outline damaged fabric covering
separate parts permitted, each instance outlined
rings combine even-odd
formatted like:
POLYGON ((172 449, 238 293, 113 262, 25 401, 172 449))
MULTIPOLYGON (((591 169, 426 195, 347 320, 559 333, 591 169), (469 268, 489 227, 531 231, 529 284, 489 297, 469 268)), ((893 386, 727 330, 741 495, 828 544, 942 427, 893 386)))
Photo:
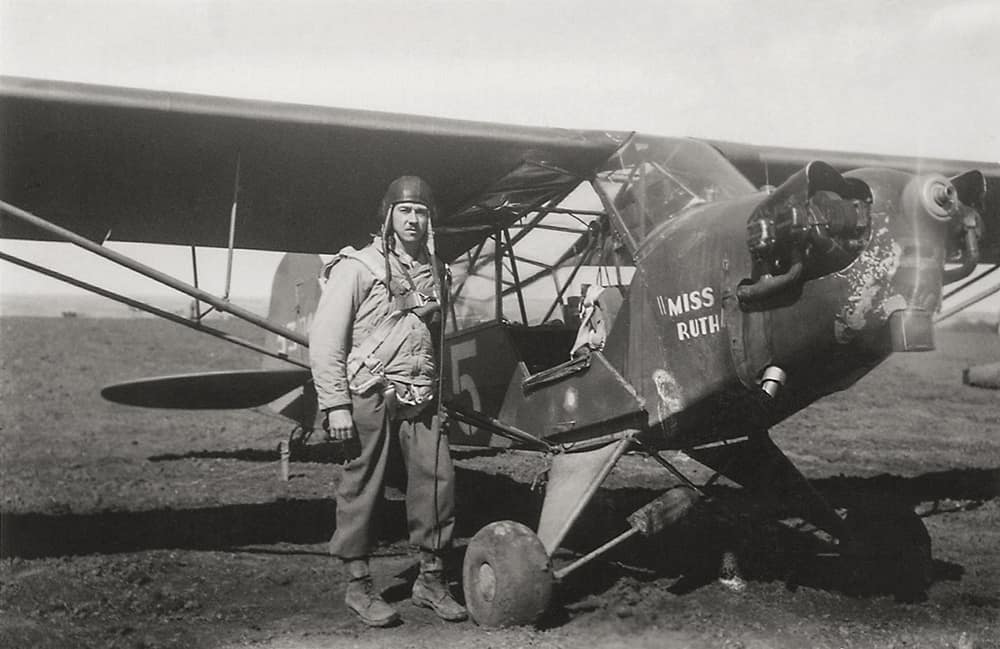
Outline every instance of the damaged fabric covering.
MULTIPOLYGON (((598 231, 602 209, 600 201, 588 183, 582 183, 558 205, 559 209, 574 213, 542 213, 532 211, 501 234, 500 280, 502 288, 500 318, 528 325, 552 324, 575 324, 578 310, 577 303, 587 285, 628 285, 635 268, 628 264, 602 264, 602 248, 607 237, 598 231), (508 236, 513 245, 513 259, 506 245, 508 236)), ((461 328, 497 319, 495 285, 497 247, 492 237, 457 258, 452 264, 455 323, 461 328)))
MULTIPOLYGON (((516 277, 508 254, 504 252, 501 280, 505 288, 502 316, 520 322, 522 318, 514 284, 521 282, 528 325, 575 320, 575 299, 582 295, 584 287, 628 285, 635 270, 631 258, 638 253, 641 242, 662 223, 694 206, 754 193, 756 188, 715 149, 702 141, 683 138, 666 138, 634 134, 596 173, 595 182, 614 210, 607 228, 599 228, 598 217, 588 212, 603 211, 601 200, 587 184, 581 185, 560 204, 560 208, 579 209, 584 214, 547 214, 536 220, 529 214, 510 229, 517 262, 516 277), (555 309, 551 308, 565 282, 570 282, 555 309), (622 235, 613 240, 612 228, 622 235)), ((455 261, 456 286, 467 284, 457 303, 459 327, 493 319, 494 243, 488 239, 476 258, 474 249, 455 261)))

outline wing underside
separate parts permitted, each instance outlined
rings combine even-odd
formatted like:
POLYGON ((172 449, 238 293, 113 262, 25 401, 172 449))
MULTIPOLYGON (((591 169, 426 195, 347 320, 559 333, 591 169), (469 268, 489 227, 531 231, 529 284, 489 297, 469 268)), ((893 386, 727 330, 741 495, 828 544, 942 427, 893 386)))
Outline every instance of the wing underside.
MULTIPOLYGON (((618 148, 630 134, 497 125, 445 119, 3 77, 0 87, 0 115, 4 133, 0 146, 0 198, 91 239, 227 247, 233 198, 237 201, 235 248, 329 253, 346 244, 360 245, 379 225, 375 210, 388 181, 402 174, 420 174, 434 186, 443 219, 439 250, 448 259, 469 248, 496 227, 510 224, 531 208, 565 196, 618 148)), ((2 237, 44 239, 47 235, 5 215, 0 222, 2 237)))
MULTIPOLYGON (((328 254, 347 244, 362 245, 379 224, 374 212, 387 182, 401 174, 421 174, 435 187, 441 214, 439 252, 450 261, 543 206, 557 204, 629 140, 630 133, 513 126, 446 119, 5 77, 0 79, 0 165, 0 198, 98 242, 108 240, 223 247, 228 246, 231 209, 237 203, 234 247, 328 254)), ((812 160, 820 159, 841 170, 873 165, 954 175, 976 167, 985 174, 987 186, 983 207, 982 263, 1000 263, 1000 164, 805 150, 712 142, 754 185, 777 184, 812 160)), ((51 236, 6 215, 0 215, 0 235, 6 238, 46 239, 51 236)))

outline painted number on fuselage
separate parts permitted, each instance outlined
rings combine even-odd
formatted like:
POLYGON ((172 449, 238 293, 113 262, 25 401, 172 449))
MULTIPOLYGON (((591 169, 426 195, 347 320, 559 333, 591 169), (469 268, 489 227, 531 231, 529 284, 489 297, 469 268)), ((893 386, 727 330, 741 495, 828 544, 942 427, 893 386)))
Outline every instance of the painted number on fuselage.
MULTIPOLYGON (((462 371, 464 366, 468 365, 468 361, 475 358, 477 354, 476 339, 470 339, 452 345, 450 349, 452 393, 457 396, 464 392, 469 394, 472 404, 472 408, 476 411, 480 411, 482 407, 481 398, 472 375, 462 371)), ((466 424, 459 424, 464 432, 468 435, 473 435, 476 431, 472 426, 466 424)))

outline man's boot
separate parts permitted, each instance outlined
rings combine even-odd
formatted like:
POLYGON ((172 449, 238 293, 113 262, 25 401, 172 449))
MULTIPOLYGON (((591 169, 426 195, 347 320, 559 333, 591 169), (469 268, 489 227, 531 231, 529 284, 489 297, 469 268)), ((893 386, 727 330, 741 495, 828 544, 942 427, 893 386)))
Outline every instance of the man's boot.
POLYGON ((397 623, 400 618, 396 610, 383 599, 375 587, 368 569, 368 559, 357 559, 345 562, 349 580, 345 595, 345 604, 352 611, 367 625, 375 627, 385 627, 397 623))
POLYGON ((450 594, 443 570, 443 563, 440 557, 428 552, 424 552, 420 564, 420 572, 414 583, 412 590, 411 600, 415 605, 430 608, 442 619, 448 621, 461 621, 467 619, 467 611, 450 594))

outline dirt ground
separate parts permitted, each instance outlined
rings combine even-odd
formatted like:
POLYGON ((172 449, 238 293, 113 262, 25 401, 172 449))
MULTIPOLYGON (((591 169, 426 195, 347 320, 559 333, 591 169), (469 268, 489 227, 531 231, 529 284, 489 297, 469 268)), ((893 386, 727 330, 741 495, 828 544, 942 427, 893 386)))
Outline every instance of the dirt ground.
MULTIPOLYGON (((342 606, 343 578, 325 548, 333 527, 333 490, 339 471, 337 447, 314 444, 291 467, 291 480, 280 481, 275 445, 290 429, 282 420, 259 412, 174 412, 121 407, 103 401, 97 391, 105 384, 157 374, 258 366, 254 355, 166 323, 146 319, 118 320, 4 318, 0 320, 0 501, 3 559, 0 563, 0 647, 477 647, 949 647, 960 649, 1000 647, 1000 393, 961 386, 962 367, 1000 358, 1000 342, 988 331, 939 331, 937 352, 895 356, 850 390, 826 399, 776 427, 773 438, 831 501, 892 494, 920 512, 933 540, 934 580, 925 602, 899 603, 887 592, 852 593, 844 586, 839 559, 803 553, 802 535, 765 520, 745 530, 743 565, 749 584, 743 592, 729 591, 713 579, 713 539, 687 533, 631 541, 607 561, 598 561, 569 576, 559 591, 559 605, 538 627, 487 631, 470 622, 447 624, 408 603, 408 582, 414 574, 399 501, 387 502, 376 573, 388 599, 398 603, 405 623, 389 630, 367 629, 342 606)), ((485 523, 504 518, 535 524, 542 495, 529 487, 544 461, 530 453, 455 450, 458 472, 458 540, 453 563, 458 568, 467 540, 485 523)), ((569 540, 570 551, 589 550, 624 528, 624 517, 670 482, 666 472, 647 459, 626 456, 569 540)), ((677 457, 680 468, 699 474, 694 464, 677 457)))

